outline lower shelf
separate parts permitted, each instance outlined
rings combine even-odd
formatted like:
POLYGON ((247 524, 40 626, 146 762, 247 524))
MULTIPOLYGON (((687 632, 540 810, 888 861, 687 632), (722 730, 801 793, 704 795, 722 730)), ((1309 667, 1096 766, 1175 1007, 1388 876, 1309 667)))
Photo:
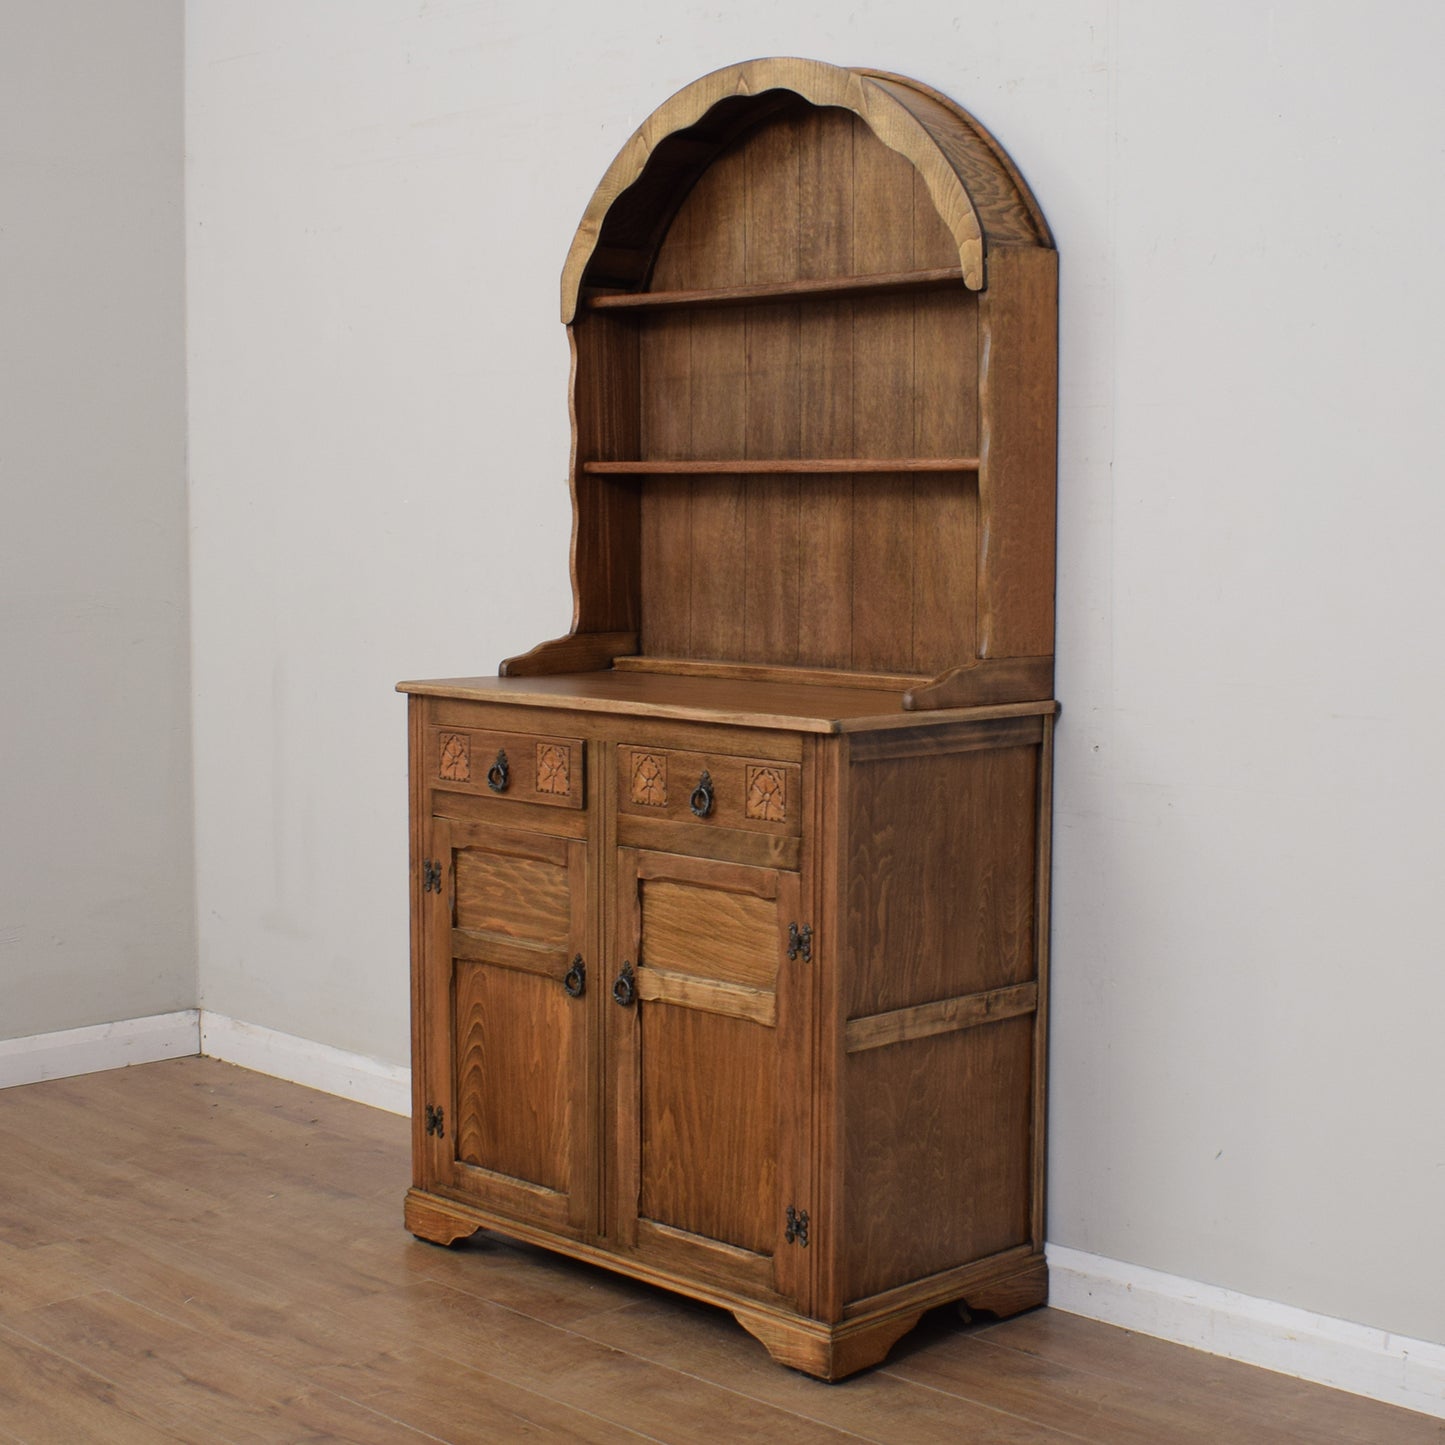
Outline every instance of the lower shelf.
POLYGON ((414 1236, 433 1244, 450 1245, 485 1229, 596 1265, 729 1311, 743 1328, 760 1341, 775 1361, 826 1381, 836 1381, 881 1362, 895 1343, 913 1328, 926 1310, 955 1301, 1005 1317, 1046 1303, 1048 1294, 1047 1268, 1042 1256, 1025 1248, 1013 1250, 849 1306, 844 1319, 833 1324, 757 1302, 688 1278, 662 1272, 637 1259, 593 1244, 557 1237, 544 1230, 437 1195, 413 1188, 405 1200, 405 1225, 414 1236))

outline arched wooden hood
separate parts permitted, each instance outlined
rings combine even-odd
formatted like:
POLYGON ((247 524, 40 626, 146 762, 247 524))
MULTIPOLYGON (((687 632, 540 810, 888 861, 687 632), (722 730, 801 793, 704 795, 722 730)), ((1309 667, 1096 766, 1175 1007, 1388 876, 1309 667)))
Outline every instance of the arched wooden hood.
POLYGON ((987 256, 991 245, 1052 247, 1052 239, 1039 207, 1015 167, 991 135, 962 108, 918 82, 882 72, 844 68, 794 57, 752 60, 713 72, 682 89, 650 115, 620 151, 591 198, 574 238, 562 273, 562 321, 573 322, 583 290, 630 291, 645 288, 656 253, 675 213, 700 175, 723 150, 770 116, 797 105, 840 108, 858 116, 884 145, 904 156, 915 167, 956 247, 966 287, 980 291, 987 285, 987 256))

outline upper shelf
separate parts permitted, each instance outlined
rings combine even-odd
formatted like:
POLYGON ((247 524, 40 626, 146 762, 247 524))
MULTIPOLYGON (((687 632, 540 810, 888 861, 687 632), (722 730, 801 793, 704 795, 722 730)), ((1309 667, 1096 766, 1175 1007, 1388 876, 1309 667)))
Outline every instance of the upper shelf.
POLYGON ((885 458, 865 458, 669 459, 595 460, 583 461, 581 471, 596 475, 679 475, 812 474, 977 472, 981 464, 978 457, 950 457, 928 458, 905 457, 885 458))
POLYGON ((862 295, 897 294, 965 285, 962 267, 944 267, 874 274, 803 279, 699 289, 629 292, 593 295, 584 302, 587 310, 623 310, 716 307, 805 299, 837 300, 862 295))

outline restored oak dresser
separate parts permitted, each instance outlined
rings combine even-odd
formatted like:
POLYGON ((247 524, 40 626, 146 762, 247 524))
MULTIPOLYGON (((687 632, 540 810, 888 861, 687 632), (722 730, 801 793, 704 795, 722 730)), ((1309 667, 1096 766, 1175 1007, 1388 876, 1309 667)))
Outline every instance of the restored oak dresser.
POLYGON ((727 1308, 779 1361, 831 1380, 877 1362, 926 1309, 953 1300, 1006 1314, 1044 1301, 1043 1202, 1055 507, 1056 257, 1044 219, 1010 160, 975 120, 936 92, 900 77, 797 60, 757 60, 704 77, 660 107, 621 151, 588 206, 563 272, 563 314, 572 348, 573 630, 501 665, 500 677, 410 682, 415 1174, 405 1221, 420 1238, 448 1244, 485 1227, 727 1308))

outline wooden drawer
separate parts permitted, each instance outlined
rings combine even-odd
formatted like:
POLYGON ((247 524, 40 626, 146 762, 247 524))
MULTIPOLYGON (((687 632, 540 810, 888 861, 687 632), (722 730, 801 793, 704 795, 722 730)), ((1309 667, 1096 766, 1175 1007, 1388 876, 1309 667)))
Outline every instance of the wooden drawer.
POLYGON ((797 837, 801 830, 802 803, 799 764, 769 759, 680 750, 641 744, 618 744, 618 812, 635 817, 762 832, 781 837, 797 837))
POLYGON ((584 766, 585 749, 582 739, 537 734, 448 726, 433 726, 426 731, 424 775, 433 788, 563 808, 582 809, 585 805, 584 766))

